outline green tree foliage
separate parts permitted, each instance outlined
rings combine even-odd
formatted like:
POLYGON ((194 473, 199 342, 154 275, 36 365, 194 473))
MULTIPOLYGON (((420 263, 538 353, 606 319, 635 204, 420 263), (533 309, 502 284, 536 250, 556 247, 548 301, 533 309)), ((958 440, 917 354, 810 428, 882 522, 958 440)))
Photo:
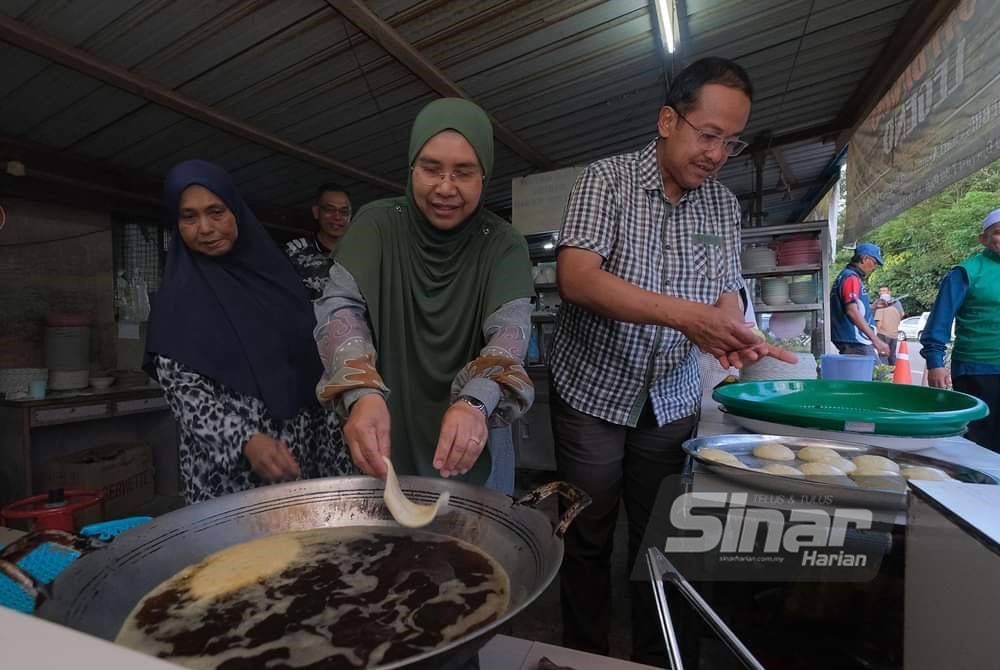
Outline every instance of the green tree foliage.
MULTIPOLYGON (((874 295, 878 286, 889 285, 894 295, 910 295, 903 303, 907 314, 917 314, 932 308, 940 281, 951 268, 981 248, 978 238, 981 223, 986 214, 1000 206, 1000 161, 997 161, 893 219, 868 234, 864 240, 880 245, 886 264, 872 274, 868 282, 869 291, 874 295)), ((849 261, 853 251, 840 245, 833 276, 849 261)))

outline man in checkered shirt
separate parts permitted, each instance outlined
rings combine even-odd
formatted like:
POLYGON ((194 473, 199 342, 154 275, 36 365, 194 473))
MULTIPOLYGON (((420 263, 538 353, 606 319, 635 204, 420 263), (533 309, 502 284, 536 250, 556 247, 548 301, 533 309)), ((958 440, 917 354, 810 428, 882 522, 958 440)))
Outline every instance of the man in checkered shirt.
MULTIPOLYGON (((561 576, 561 596, 565 645, 606 655, 610 612, 610 558, 619 502, 623 497, 629 522, 629 568, 634 565, 657 492, 665 477, 680 473, 685 459, 680 446, 696 429, 701 395, 696 346, 718 359, 726 368, 770 354, 793 362, 795 357, 763 344, 744 320, 738 296, 742 283, 739 259, 741 211, 736 197, 713 176, 747 145, 737 137, 747 124, 752 96, 751 82, 742 67, 721 58, 706 58, 691 65, 677 76, 659 113, 656 138, 637 152, 603 159, 588 166, 573 188, 560 238, 557 269, 562 305, 552 348, 552 419, 560 477, 585 489, 594 501, 570 526, 561 576)), ((656 665, 666 662, 663 641, 648 583, 632 583, 633 660, 656 665)))

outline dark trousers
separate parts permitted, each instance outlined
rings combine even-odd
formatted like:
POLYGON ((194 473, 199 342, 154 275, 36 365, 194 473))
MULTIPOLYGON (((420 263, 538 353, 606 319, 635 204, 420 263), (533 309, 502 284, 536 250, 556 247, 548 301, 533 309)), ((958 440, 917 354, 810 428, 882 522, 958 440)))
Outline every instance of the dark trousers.
MULTIPOLYGON (((692 436, 697 425, 697 414, 658 428, 648 401, 635 429, 615 424, 578 412, 567 405, 552 392, 551 412, 559 477, 580 487, 589 493, 594 502, 571 523, 565 538, 565 554, 560 575, 561 604, 565 646, 602 655, 608 655, 611 608, 611 556, 620 500, 624 500, 628 523, 628 571, 634 569, 648 521, 661 484, 666 476, 680 475, 686 460, 681 444, 692 436)), ((630 580, 633 656, 634 661, 666 667, 665 647, 650 582, 630 580)))
POLYGON ((1000 453, 1000 374, 966 375, 954 376, 952 380, 954 390, 974 396, 986 403, 989 409, 989 415, 984 419, 970 423, 965 437, 970 440, 988 449, 1000 453))
POLYGON ((880 362, 893 366, 896 364, 896 355, 898 340, 898 338, 889 336, 882 334, 878 334, 878 338, 886 344, 889 348, 889 354, 885 357, 879 355, 880 362))

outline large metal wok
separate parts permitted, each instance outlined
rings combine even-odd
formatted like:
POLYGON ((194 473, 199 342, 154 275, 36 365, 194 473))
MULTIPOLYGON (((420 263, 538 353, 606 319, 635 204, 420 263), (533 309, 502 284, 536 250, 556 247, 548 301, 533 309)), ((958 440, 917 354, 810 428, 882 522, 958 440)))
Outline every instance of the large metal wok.
MULTIPOLYGON (((131 610, 146 593, 185 567, 225 547, 281 532, 343 526, 396 526, 383 503, 383 482, 369 477, 341 477, 268 486, 194 505, 168 514, 120 536, 115 541, 80 558, 55 581, 36 613, 46 619, 112 641, 131 610)), ((547 484, 517 501, 489 489, 443 480, 403 476, 399 482, 409 498, 428 504, 446 489, 451 495, 448 507, 426 530, 470 542, 492 556, 508 573, 511 589, 509 610, 498 620, 433 651, 379 667, 455 669, 470 659, 495 634, 498 627, 524 609, 545 590, 559 570, 563 555, 562 534, 575 515, 590 502, 585 492, 563 483, 547 484), (553 492, 568 498, 570 507, 556 528, 535 505, 553 492)))

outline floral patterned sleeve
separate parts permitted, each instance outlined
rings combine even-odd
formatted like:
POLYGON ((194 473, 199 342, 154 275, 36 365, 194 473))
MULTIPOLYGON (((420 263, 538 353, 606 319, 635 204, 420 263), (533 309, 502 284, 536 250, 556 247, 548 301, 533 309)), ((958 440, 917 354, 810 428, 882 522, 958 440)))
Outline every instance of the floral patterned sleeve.
POLYGON ((528 346, 532 307, 530 298, 522 298, 507 302, 484 320, 483 335, 486 343, 479 356, 465 366, 454 379, 451 390, 452 401, 463 395, 474 397, 485 404, 491 418, 490 425, 508 425, 521 416, 531 407, 534 399, 534 386, 523 365, 528 346))
POLYGON ((386 396, 389 391, 377 370, 377 355, 367 320, 367 306, 353 277, 342 265, 334 263, 330 271, 330 279, 321 298, 315 301, 317 325, 314 336, 324 368, 323 374, 317 386, 317 398, 326 407, 332 406, 340 417, 348 416, 352 404, 365 394, 376 393, 386 396))

